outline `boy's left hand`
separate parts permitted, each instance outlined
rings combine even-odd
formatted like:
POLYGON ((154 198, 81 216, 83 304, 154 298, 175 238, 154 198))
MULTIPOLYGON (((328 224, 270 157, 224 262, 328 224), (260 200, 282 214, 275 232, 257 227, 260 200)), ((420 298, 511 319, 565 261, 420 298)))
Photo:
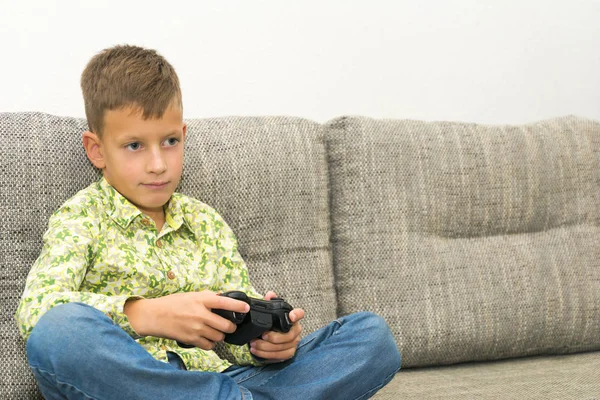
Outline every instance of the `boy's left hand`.
MULTIPOLYGON (((294 308, 289 315, 290 319, 293 324, 289 332, 285 333, 272 331, 269 331, 262 335, 262 339, 255 339, 250 342, 251 352, 258 357, 265 359, 267 363, 276 363, 285 361, 292 358, 296 354, 297 347, 300 342, 300 336, 302 329, 299 321, 305 317, 305 311, 299 308, 294 308)), ((270 300, 273 298, 278 297, 273 291, 269 291, 265 296, 265 300, 270 300)))

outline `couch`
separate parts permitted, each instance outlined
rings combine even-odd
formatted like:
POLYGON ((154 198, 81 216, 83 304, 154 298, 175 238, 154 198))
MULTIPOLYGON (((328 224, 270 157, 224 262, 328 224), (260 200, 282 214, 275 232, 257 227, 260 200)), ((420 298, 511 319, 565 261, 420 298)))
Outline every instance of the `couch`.
MULTIPOLYGON (((342 315, 363 310, 373 311, 387 319, 402 355, 402 369, 375 399, 600 399, 600 123, 573 115, 520 125, 485 125, 471 123, 381 119, 345 115, 321 124, 297 116, 189 118, 184 171, 179 191, 198 198, 217 209, 234 229, 254 286, 260 291, 274 290, 294 305, 305 309, 304 335, 342 315)), ((39 252, 48 217, 60 204, 100 176, 87 159, 81 144, 81 134, 87 127, 85 119, 30 112, 0 113, 0 296, 2 303, 0 326, 1 353, 0 399, 40 399, 13 317, 29 270, 39 252)))

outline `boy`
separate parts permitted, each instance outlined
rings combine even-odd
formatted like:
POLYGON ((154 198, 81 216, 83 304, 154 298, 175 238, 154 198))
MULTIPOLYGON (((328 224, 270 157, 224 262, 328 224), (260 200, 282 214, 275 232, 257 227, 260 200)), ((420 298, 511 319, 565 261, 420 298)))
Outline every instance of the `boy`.
MULTIPOLYGON (((85 68, 81 81, 89 130, 83 134, 83 145, 92 165, 102 170, 103 177, 71 198, 51 216, 42 251, 30 272, 16 317, 21 334, 27 341, 28 360, 42 393, 48 399, 326 399, 361 399, 369 397, 391 380, 400 367, 400 356, 386 322, 371 312, 348 315, 300 340, 303 309, 297 308, 290 313, 292 328, 287 334, 271 331, 243 346, 225 344, 237 365, 220 358, 211 349, 237 326, 210 310, 221 309, 242 313, 250 309, 246 303, 216 294, 237 289, 251 297, 262 298, 249 283, 247 269, 237 250, 235 235, 215 210, 201 202, 175 192, 181 178, 186 127, 182 114, 182 100, 178 78, 172 66, 154 51, 132 46, 115 46, 94 56, 85 68), (196 347, 179 347, 177 341, 196 347)), ((276 297, 270 290, 264 299, 276 297)))

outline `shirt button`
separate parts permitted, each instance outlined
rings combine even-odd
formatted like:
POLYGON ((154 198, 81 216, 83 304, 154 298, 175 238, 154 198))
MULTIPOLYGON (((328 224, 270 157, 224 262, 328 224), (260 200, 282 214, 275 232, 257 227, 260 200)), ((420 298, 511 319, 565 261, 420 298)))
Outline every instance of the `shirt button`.
POLYGON ((151 222, 147 219, 145 218, 141 220, 141 223, 145 226, 149 225, 150 223, 151 222))
POLYGON ((170 269, 167 273, 167 277, 172 280, 175 278, 175 273, 171 270, 170 269))
POLYGON ((156 245, 158 248, 162 248, 162 244, 163 245, 161 240, 159 240, 161 239, 157 240, 156 245))

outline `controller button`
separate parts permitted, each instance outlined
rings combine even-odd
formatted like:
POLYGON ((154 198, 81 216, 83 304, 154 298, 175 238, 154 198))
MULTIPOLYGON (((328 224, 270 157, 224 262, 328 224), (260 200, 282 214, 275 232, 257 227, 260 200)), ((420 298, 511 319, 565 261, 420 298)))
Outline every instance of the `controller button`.
POLYGON ((246 314, 242 313, 233 312, 233 318, 236 320, 240 321, 244 320, 246 314))
POLYGON ((272 322, 271 314, 266 316, 259 316, 253 321, 259 325, 267 326, 271 324, 272 322))

